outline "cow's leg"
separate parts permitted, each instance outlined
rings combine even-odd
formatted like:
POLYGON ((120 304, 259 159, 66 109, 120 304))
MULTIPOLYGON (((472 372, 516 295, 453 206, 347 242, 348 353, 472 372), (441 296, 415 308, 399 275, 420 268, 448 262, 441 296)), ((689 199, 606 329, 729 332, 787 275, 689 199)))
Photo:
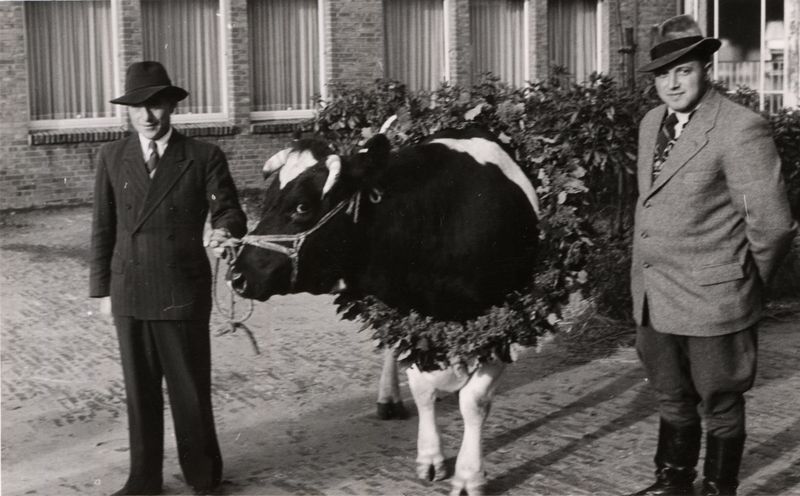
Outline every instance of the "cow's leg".
POLYGON ((429 373, 422 373, 413 365, 407 371, 409 386, 417 407, 419 420, 417 444, 417 473, 419 478, 427 480, 441 480, 447 477, 439 434, 435 416, 436 390, 433 382, 429 380, 429 373))
POLYGON ((388 348, 384 350, 384 358, 379 385, 377 405, 377 417, 383 420, 398 419, 404 419, 408 418, 409 414, 402 402, 399 385, 398 368, 395 354, 393 350, 388 348))
POLYGON ((459 404, 464 423, 464 430, 462 444, 457 458, 455 472, 452 482, 452 489, 451 496, 458 496, 464 491, 470 496, 482 495, 486 480, 484 472, 482 446, 482 427, 489 413, 492 399, 499 378, 505 367, 505 363, 496 362, 481 365, 471 377, 469 381, 459 392, 459 404))

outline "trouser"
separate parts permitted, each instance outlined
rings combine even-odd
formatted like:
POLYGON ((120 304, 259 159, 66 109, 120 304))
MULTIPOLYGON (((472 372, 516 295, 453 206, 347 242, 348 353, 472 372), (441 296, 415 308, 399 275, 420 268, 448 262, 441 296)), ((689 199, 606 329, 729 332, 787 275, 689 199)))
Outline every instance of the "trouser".
POLYGON ((663 419, 676 426, 687 426, 700 423, 699 406, 705 420, 708 434, 721 438, 731 438, 745 435, 745 406, 744 393, 752 387, 755 377, 757 361, 757 331, 755 326, 735 333, 709 337, 684 336, 661 333, 646 323, 638 328, 636 345, 639 356, 646 370, 649 381, 657 394, 660 414, 663 419))
POLYGON ((222 461, 215 430, 210 392, 211 381, 209 319, 190 321, 145 321, 123 316, 114 316, 117 331, 126 390, 130 443, 130 480, 153 481, 162 479, 163 445, 163 413, 162 378, 166 379, 176 438, 180 464, 187 483, 196 488, 215 487, 221 481, 222 461))

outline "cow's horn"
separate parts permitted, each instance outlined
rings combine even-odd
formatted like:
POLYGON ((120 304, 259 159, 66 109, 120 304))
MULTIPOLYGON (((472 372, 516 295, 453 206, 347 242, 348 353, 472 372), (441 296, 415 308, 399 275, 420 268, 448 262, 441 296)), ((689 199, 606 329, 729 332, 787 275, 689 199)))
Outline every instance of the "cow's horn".
POLYGON ((274 172, 282 167, 287 162, 289 154, 292 149, 289 147, 278 152, 268 159, 265 163, 262 169, 262 173, 266 176, 274 172))
POLYGON ((329 170, 329 174, 323 187, 322 194, 323 196, 329 192, 333 187, 339 176, 341 171, 341 160, 339 156, 335 154, 331 154, 326 159, 326 166, 329 170))
POLYGON ((394 114, 385 121, 381 127, 379 131, 379 134, 385 134, 386 132, 393 123, 397 120, 398 116, 394 114))

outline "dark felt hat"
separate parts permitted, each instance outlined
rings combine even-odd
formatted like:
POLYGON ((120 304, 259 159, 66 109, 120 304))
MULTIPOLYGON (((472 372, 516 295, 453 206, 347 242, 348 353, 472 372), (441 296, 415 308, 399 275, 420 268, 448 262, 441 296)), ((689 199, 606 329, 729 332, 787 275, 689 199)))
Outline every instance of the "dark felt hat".
POLYGON ((639 68, 639 72, 652 72, 684 57, 690 54, 709 55, 717 51, 721 45, 720 39, 704 37, 696 21, 690 15, 680 15, 671 18, 658 25, 654 26, 652 47, 650 51, 651 62, 639 68))
POLYGON ((129 66, 126 73, 125 91, 124 95, 110 101, 112 103, 124 105, 140 105, 156 97, 166 97, 171 99, 175 102, 182 100, 188 96, 188 92, 180 87, 173 86, 166 70, 161 63, 153 61, 135 62, 129 66))

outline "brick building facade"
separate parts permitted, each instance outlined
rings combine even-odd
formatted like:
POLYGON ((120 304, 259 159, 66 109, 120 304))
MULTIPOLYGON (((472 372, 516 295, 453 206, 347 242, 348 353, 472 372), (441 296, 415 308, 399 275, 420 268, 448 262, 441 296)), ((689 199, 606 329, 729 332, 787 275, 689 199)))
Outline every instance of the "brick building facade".
MULTIPOLYGON (((37 207, 91 202, 96 151, 104 142, 124 137, 128 127, 121 112, 115 126, 82 127, 79 119, 52 129, 32 124, 30 68, 31 59, 26 38, 26 1, 0 2, 0 46, 2 95, 0 119, 0 209, 37 207)), ((261 185, 260 169, 263 161, 286 144, 299 120, 294 118, 254 115, 252 107, 251 35, 248 21, 250 0, 217 0, 225 22, 220 35, 223 45, 222 110, 212 119, 195 118, 175 125, 181 132, 217 143, 226 153, 239 188, 261 185)), ((386 40, 384 18, 386 0, 319 0, 321 86, 329 82, 350 84, 367 83, 386 75, 386 40)), ((650 25, 688 8, 686 2, 671 0, 596 0, 598 69, 619 78, 624 77, 623 56, 618 51, 625 41, 619 27, 632 28, 638 47, 649 47, 650 25)), ((468 84, 473 74, 470 21, 472 0, 441 0, 444 16, 447 78, 455 84, 468 84)), ((105 61, 113 65, 114 89, 121 95, 126 65, 143 59, 142 26, 142 0, 97 0, 111 3, 114 22, 114 61, 105 61)), ((527 81, 546 77, 550 68, 548 7, 554 0, 524 0, 525 46, 527 81)), ((636 53, 638 66, 647 59, 646 50, 639 48, 636 53)), ((793 68, 795 80, 792 84, 797 88, 797 69, 793 68)), ((788 57, 798 57, 795 49, 788 57)))

